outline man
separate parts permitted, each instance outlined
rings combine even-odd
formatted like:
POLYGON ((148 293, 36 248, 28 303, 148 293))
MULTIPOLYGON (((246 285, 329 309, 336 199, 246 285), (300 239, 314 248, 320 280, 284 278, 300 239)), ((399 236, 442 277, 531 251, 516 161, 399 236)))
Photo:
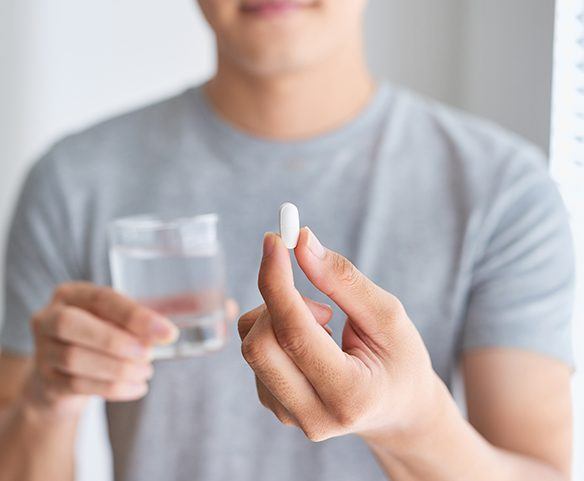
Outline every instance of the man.
POLYGON ((29 173, 13 220, 8 249, 6 310, 1 360, 3 413, 0 431, 0 480, 72 479, 76 425, 90 394, 105 397, 117 480, 441 480, 568 480, 571 454, 570 355, 569 323, 573 276, 572 248, 565 212, 540 154, 526 143, 487 124, 372 80, 363 58, 362 15, 366 0, 224 0, 199 0, 218 41, 218 71, 207 84, 160 103, 108 121, 58 143, 29 173), (105 229, 110 219, 138 213, 212 213, 221 214, 231 294, 245 313, 238 322, 243 344, 232 341, 222 352, 203 358, 156 363, 154 371, 148 359, 149 345, 171 341, 176 334, 168 320, 103 286, 109 283, 105 229), (266 234, 258 284, 259 247, 263 231, 274 230, 277 206, 285 200, 299 205, 304 224, 293 262, 277 235, 266 234), (464 420, 445 387, 460 361, 465 381, 469 421, 464 420), (260 399, 277 416, 270 416, 256 398, 260 399), (336 343, 321 326, 329 325, 336 343))

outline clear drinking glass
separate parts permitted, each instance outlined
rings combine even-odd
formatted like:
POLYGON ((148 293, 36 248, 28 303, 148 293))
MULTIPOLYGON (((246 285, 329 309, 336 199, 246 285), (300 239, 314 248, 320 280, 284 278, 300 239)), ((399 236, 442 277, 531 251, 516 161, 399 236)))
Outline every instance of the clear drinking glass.
POLYGON ((154 359, 161 359, 195 356, 219 349, 226 343, 225 282, 224 256, 217 234, 218 217, 215 213, 187 218, 167 219, 148 215, 118 219, 110 223, 110 248, 109 255, 113 287, 120 292, 168 317, 179 328, 180 336, 174 344, 154 347, 154 359))

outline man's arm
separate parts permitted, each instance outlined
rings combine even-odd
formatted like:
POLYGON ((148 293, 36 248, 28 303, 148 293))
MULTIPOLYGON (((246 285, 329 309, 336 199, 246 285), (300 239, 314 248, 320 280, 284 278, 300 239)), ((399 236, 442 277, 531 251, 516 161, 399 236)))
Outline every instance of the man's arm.
POLYGON ((572 430, 571 370, 567 365, 549 357, 522 350, 486 348, 471 350, 464 355, 462 364, 466 393, 468 417, 471 424, 487 441, 500 448, 536 459, 548 464, 569 478, 571 470, 572 430))
POLYGON ((481 349, 464 355, 463 366, 469 419, 470 423, 463 418, 448 393, 444 389, 436 408, 436 415, 426 428, 417 434, 390 439, 369 440, 370 445, 386 472, 396 481, 414 481, 430 479, 438 481, 465 480, 515 480, 560 481, 570 480, 572 425, 570 386, 570 369, 564 364, 547 357, 512 349, 481 349))

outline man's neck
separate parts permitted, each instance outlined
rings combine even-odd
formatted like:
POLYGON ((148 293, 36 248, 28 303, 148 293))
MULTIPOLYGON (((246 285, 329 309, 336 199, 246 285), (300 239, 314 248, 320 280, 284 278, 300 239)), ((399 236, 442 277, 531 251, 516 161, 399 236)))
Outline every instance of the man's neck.
POLYGON ((326 61, 301 71, 279 75, 254 75, 220 55, 217 74, 204 88, 218 114, 227 121, 254 135, 277 140, 292 140, 306 138, 332 130, 355 117, 365 106, 375 90, 375 85, 367 70, 360 45, 349 51, 344 49, 326 61))

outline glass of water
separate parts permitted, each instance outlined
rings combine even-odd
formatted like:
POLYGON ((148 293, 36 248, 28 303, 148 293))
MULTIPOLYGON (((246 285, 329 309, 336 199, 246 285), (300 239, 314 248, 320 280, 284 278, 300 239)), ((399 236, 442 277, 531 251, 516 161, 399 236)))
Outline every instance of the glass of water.
POLYGON ((156 346, 153 353, 155 359, 166 359, 199 355, 220 349, 226 343, 225 282, 224 256, 217 234, 218 217, 215 213, 193 217, 168 219, 147 215, 117 219, 110 224, 110 247, 109 256, 113 288, 167 317, 178 327, 180 334, 176 342, 170 345, 156 346))

